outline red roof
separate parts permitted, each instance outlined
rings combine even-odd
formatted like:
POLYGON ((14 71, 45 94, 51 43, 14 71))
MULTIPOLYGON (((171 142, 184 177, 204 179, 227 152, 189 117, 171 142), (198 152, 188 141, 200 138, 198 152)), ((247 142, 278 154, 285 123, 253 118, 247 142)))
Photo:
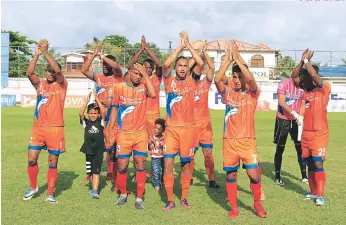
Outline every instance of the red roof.
MULTIPOLYGON (((269 47, 263 43, 256 45, 251 44, 234 39, 229 39, 231 40, 217 40, 209 42, 208 43, 207 50, 219 50, 223 51, 229 47, 231 46, 231 41, 235 41, 238 45, 239 51, 246 52, 278 52, 278 50, 275 50, 269 47)), ((200 40, 193 42, 192 45, 195 49, 198 49, 200 45, 201 45, 206 41, 200 40)))

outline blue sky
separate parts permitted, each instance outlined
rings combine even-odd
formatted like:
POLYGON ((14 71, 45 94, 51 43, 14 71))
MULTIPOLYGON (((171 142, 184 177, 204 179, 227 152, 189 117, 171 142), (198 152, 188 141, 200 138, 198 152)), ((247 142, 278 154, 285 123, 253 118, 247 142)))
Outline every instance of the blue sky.
MULTIPOLYGON (((213 2, 207 1, 199 2, 195 1, 185 2, 150 2, 108 1, 104 2, 92 1, 83 2, 51 1, 46 2, 42 1, 2 1, 1 12, 1 23, 2 29, 19 31, 32 39, 37 40, 44 38, 49 39, 53 47, 71 47, 80 48, 87 42, 91 42, 93 37, 101 38, 108 34, 121 34, 127 37, 131 43, 139 42, 142 34, 146 36, 147 41, 154 42, 161 48, 168 48, 168 41, 173 40, 173 48, 179 44, 178 33, 183 30, 188 32, 191 40, 204 39, 208 40, 225 39, 236 39, 255 44, 262 42, 273 48, 280 49, 302 49, 309 47, 315 50, 346 50, 346 31, 345 27, 346 15, 346 2, 275 2, 213 2)), ((334 53, 335 61, 340 56, 346 57, 346 53, 334 53)), ((316 54, 320 58, 329 58, 330 53, 316 54)))

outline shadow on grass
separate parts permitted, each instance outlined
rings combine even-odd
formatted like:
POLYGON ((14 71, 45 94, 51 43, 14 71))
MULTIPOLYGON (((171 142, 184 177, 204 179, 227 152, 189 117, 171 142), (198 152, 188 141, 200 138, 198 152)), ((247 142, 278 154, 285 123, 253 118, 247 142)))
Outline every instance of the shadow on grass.
MULTIPOLYGON (((302 194, 306 194, 306 190, 300 185, 293 182, 289 179, 282 178, 285 184, 286 185, 282 186, 284 189, 292 191, 304 195, 302 194)), ((262 175, 263 175, 269 178, 275 182, 275 174, 273 173, 274 169, 274 163, 268 162, 261 162, 260 164, 262 168, 262 175)), ((287 172, 283 171, 281 171, 282 176, 284 176, 300 181, 300 179, 293 175, 287 172)))
MULTIPOLYGON (((198 179, 201 182, 197 183, 196 182, 192 185, 199 186, 204 186, 211 200, 212 200, 226 210, 230 210, 230 206, 228 204, 226 197, 227 197, 227 193, 225 189, 225 187, 226 173, 219 173, 216 169, 214 172, 215 179, 216 179, 218 184, 220 185, 220 189, 209 188, 209 182, 207 178, 207 175, 204 169, 195 169, 194 172, 194 177, 198 179), (222 180, 222 182, 219 181, 222 180)), ((242 201, 238 199, 237 201, 238 203, 238 207, 242 208, 251 212, 255 214, 254 210, 251 206, 245 205, 242 201)), ((252 193, 238 186, 238 191, 241 191, 246 193, 252 195, 252 193)))

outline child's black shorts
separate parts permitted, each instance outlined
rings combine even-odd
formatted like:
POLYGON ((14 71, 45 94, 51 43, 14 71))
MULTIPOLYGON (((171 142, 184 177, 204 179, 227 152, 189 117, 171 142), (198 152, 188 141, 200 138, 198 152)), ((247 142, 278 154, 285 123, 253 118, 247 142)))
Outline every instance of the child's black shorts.
POLYGON ((102 163, 103 159, 103 153, 98 153, 100 154, 86 154, 86 168, 87 174, 100 174, 101 170, 102 163))

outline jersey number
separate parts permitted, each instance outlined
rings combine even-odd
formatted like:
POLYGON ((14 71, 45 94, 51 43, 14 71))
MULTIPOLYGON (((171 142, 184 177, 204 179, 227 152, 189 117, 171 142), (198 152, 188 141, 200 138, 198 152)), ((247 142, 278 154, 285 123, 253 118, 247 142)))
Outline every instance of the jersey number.
POLYGON ((325 156, 326 154, 326 148, 319 148, 318 151, 319 152, 318 155, 321 156, 325 156))

